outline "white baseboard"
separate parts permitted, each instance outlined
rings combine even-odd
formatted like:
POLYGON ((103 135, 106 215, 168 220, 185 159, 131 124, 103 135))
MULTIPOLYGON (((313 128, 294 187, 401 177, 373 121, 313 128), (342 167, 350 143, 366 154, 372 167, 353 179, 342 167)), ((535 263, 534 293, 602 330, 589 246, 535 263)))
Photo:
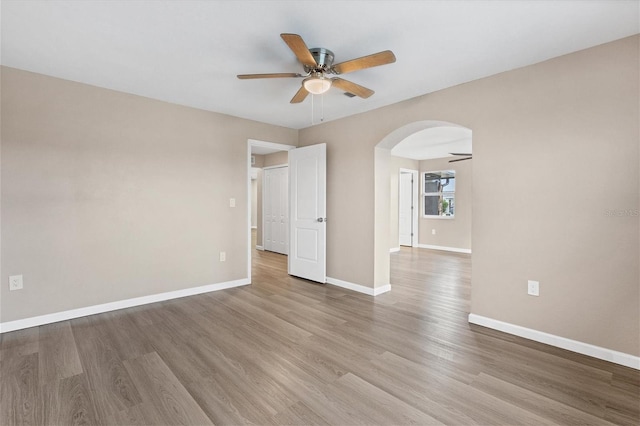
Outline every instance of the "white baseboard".
POLYGON ((391 285, 389 284, 379 287, 373 288, 360 285, 329 277, 326 277, 326 283, 354 291, 372 296, 376 296, 391 291, 391 285))
POLYGON ((0 323, 0 334, 7 332, 63 321, 81 317, 127 308, 173 299, 231 288, 251 284, 250 278, 248 278, 238 280, 201 286, 140 297, 101 304, 28 318, 0 323))
POLYGON ((376 296, 380 295, 381 294, 386 293, 391 291, 391 284, 386 284, 386 285, 374 288, 373 291, 373 295, 376 296))
POLYGON ((450 247, 433 245, 422 244, 418 244, 417 247, 421 248, 437 250, 453 252, 470 254, 472 253, 471 249, 467 249, 450 247))
POLYGON ((400 251, 400 247, 393 247, 395 248, 390 248, 390 253, 398 252, 400 251))
POLYGON ((263 251, 264 251, 264 247, 259 245, 256 245, 256 250, 263 251))
POLYGON ((468 321, 471 323, 500 331, 535 341, 564 349, 603 360, 635 369, 640 371, 640 357, 597 346, 531 329, 470 313, 468 321))

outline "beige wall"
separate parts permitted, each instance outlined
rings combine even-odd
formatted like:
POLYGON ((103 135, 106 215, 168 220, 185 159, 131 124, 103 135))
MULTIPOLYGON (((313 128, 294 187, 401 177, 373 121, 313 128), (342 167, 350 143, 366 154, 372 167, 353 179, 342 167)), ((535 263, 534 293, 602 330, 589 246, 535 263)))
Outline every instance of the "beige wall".
POLYGON ((26 289, 9 293, 6 285, 0 286, 2 322, 122 299, 246 277, 247 227, 246 140, 253 138, 303 145, 327 142, 327 270, 328 276, 373 288, 388 280, 389 216, 389 152, 374 147, 395 130, 423 120, 445 120, 474 130, 472 313, 635 355, 640 355, 639 218, 633 215, 610 215, 608 211, 633 211, 639 209, 639 45, 637 36, 426 95, 363 114, 295 131, 5 68, 2 73, 2 277, 23 273, 26 289), (541 280, 541 297, 526 296, 526 279, 541 280), (227 263, 217 263, 219 250, 227 250, 227 263), (507 200, 509 207, 497 212, 494 206, 507 200), (549 182, 561 182, 559 191, 550 190, 549 182), (228 207, 231 196, 239 203, 235 210, 228 207))
POLYGON ((471 249, 472 197, 472 165, 474 160, 461 161, 449 163, 450 158, 442 158, 420 161, 420 173, 431 171, 455 170, 456 174, 455 209, 455 214, 453 219, 446 218, 432 219, 423 217, 422 197, 420 197, 421 206, 419 224, 419 240, 420 244, 469 250, 471 249), (432 234, 432 229, 436 229, 436 235, 432 234))
POLYGON ((407 169, 419 171, 419 161, 411 159, 398 157, 392 155, 390 158, 390 191, 389 195, 390 201, 390 229, 389 233, 390 249, 399 248, 399 177, 400 169, 407 169))
POLYGON ((375 213, 374 220, 374 275, 373 288, 390 285, 390 270, 389 251, 390 243, 389 238, 390 208, 389 210, 390 198, 390 187, 389 183, 391 155, 389 150, 376 147, 374 150, 374 168, 376 172, 374 176, 374 184, 375 188, 374 197, 374 209, 375 213))
POLYGON ((636 36, 481 81, 477 84, 478 95, 499 90, 479 113, 478 121, 490 122, 493 126, 474 127, 474 195, 472 312, 519 325, 635 355, 640 355, 640 280, 638 267, 639 217, 607 217, 607 209, 639 209, 639 203, 639 40, 636 36), (526 279, 540 280, 540 297, 526 296, 526 279), (509 208, 496 212, 494 206, 507 200, 509 208), (557 191, 553 189, 553 182, 561 182, 557 191))
POLYGON ((389 232, 389 225, 377 228, 378 202, 372 182, 376 182, 375 165, 379 160, 374 147, 394 130, 421 120, 443 120, 472 129, 474 138, 473 181, 473 238, 472 313, 634 355, 640 355, 639 220, 637 216, 610 217, 605 209, 639 209, 639 127, 639 44, 636 36, 458 86, 366 113, 300 130, 300 146, 327 142, 328 195, 327 272, 332 277, 371 287, 385 279, 373 276, 374 262, 381 250, 374 249, 374 231, 389 232), (526 280, 533 279, 541 281, 540 297, 526 296, 526 280), (494 206, 506 203, 508 207, 497 211, 494 206))
POLYGON ((2 122, 2 245, 0 282, 7 283, 9 275, 24 275, 24 290, 9 292, 7 285, 0 285, 1 318, 3 322, 147 295, 246 278, 248 228, 247 139, 276 140, 296 145, 297 131, 175 105, 3 67, 1 84, 2 122), (219 262, 219 251, 227 251, 227 262, 219 262), (229 208, 229 198, 236 198, 236 208, 229 208))
MULTIPOLYGON (((303 146, 321 143, 327 144, 327 246, 327 276, 333 278, 373 288, 374 274, 374 148, 377 138, 375 130, 382 122, 372 122, 368 115, 360 114, 349 118, 329 122, 299 131, 299 146, 303 146)), ((374 112, 374 120, 380 115, 374 112)), ((392 126, 387 126, 389 131, 393 130, 392 126)), ((389 222, 386 226, 388 234, 389 222)))
POLYGON ((280 152, 273 153, 264 156, 264 160, 263 167, 270 167, 284 165, 288 164, 288 151, 282 151, 280 152))
POLYGON ((256 201, 257 199, 256 212, 257 219, 256 238, 256 246, 263 246, 262 227, 262 218, 263 214, 262 203, 263 188, 262 190, 263 178, 263 174, 262 167, 264 167, 264 155, 255 155, 255 162, 254 167, 258 169, 257 180, 257 184, 256 188, 257 194, 256 201))
POLYGON ((251 154, 254 156, 255 160, 253 167, 258 168, 263 168, 264 166, 264 155, 255 154, 251 154))

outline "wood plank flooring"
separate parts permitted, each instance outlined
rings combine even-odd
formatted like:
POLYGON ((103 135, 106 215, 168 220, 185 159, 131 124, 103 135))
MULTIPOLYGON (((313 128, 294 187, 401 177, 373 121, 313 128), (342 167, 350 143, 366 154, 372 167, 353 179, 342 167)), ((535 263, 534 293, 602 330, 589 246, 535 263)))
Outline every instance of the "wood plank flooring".
POLYGON ((36 424, 61 425, 84 424, 196 424, 278 424, 387 425, 416 424, 484 425, 549 424, 585 425, 640 424, 640 372, 469 324, 470 256, 419 249, 404 248, 392 257, 392 292, 374 298, 331 286, 312 283, 286 275, 286 257, 268 252, 254 252, 253 285, 61 322, 2 335, 0 346, 0 425, 36 424))

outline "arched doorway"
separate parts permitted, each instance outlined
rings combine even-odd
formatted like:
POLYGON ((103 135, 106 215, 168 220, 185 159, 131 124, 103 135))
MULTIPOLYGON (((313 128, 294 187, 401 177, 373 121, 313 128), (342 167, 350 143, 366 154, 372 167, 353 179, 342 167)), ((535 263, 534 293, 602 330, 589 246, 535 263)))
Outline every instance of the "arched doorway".
POLYGON ((375 261, 374 274, 376 287, 390 283, 390 251, 399 251, 398 232, 394 233, 394 226, 398 227, 399 215, 393 209, 399 209, 398 200, 399 189, 392 187, 391 183, 398 184, 399 179, 394 177, 400 170, 413 169, 420 171, 417 189, 420 201, 416 207, 419 211, 418 242, 412 246, 455 252, 471 253, 471 161, 461 161, 449 162, 460 158, 450 154, 463 152, 471 155, 471 130, 455 123, 431 120, 425 120, 408 124, 390 133, 375 146, 375 261), (449 197, 443 197, 442 192, 436 193, 426 192, 425 177, 430 182, 451 182, 450 190, 457 186, 454 211, 454 190, 449 191, 449 197), (404 156, 412 157, 409 162, 399 163, 391 151, 404 156), (430 200, 437 200, 434 213, 429 208, 430 200), (458 184, 452 185, 456 180, 456 172, 458 184))

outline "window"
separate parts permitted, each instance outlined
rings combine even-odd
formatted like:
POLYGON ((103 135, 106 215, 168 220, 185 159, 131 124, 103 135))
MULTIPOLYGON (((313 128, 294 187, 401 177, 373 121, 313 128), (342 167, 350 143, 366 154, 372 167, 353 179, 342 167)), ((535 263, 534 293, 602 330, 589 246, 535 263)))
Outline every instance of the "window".
POLYGON ((422 174, 423 178, 423 190, 422 194, 423 198, 423 217, 440 217, 453 218, 455 210, 455 171, 454 170, 443 171, 425 172, 422 174))

